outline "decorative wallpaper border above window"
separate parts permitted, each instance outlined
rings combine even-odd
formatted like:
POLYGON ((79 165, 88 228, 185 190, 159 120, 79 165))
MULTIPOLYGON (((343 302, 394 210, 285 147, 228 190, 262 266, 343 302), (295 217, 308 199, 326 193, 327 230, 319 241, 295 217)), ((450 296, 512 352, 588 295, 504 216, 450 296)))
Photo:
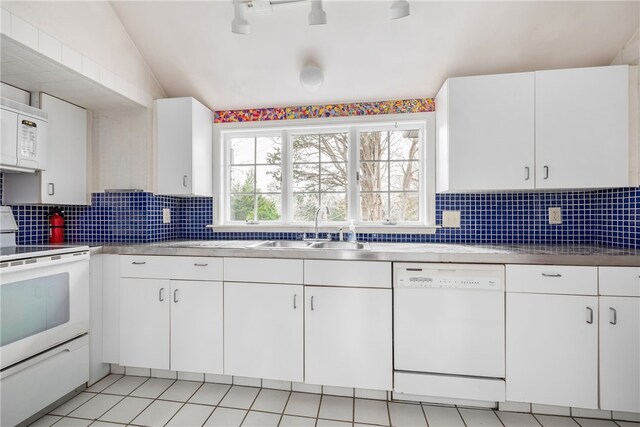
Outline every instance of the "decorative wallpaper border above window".
POLYGON ((419 113, 435 111, 435 101, 431 98, 411 99, 365 102, 320 105, 264 108, 252 109, 215 111, 214 116, 214 123, 225 123, 282 120, 359 116, 406 113, 419 113))

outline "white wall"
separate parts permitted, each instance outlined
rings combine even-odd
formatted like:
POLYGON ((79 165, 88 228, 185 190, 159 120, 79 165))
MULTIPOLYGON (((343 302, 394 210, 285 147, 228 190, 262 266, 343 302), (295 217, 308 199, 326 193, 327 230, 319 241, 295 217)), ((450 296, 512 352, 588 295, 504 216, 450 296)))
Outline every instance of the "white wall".
POLYGON ((2 1, 2 7, 17 16, 118 75, 126 76, 127 80, 149 93, 153 99, 166 97, 165 92, 157 81, 109 3, 103 0, 89 1, 2 1))

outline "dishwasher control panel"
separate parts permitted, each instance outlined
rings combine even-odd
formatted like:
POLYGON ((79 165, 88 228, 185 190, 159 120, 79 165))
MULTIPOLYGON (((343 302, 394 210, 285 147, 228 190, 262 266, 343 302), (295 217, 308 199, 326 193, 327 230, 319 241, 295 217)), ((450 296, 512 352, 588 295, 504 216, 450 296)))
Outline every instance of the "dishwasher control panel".
POLYGON ((504 287, 504 266, 459 264, 412 264, 404 263, 395 265, 394 272, 394 288, 430 288, 491 290, 502 291, 504 287))

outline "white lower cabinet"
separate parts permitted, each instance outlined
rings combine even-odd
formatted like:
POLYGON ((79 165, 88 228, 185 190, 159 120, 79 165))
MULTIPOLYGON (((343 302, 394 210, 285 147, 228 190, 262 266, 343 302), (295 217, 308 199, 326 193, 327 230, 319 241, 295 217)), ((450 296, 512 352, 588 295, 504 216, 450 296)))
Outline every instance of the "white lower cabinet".
POLYGON ((170 369, 176 371, 184 371, 202 373, 221 373, 223 369, 223 284, 219 282, 171 280, 171 350, 170 369))
POLYGON ((170 309, 168 297, 170 290, 170 281, 158 279, 141 279, 121 278, 120 283, 120 365, 125 366, 165 369, 169 369, 170 339, 169 335, 170 321, 170 309))
POLYGON ((598 298, 594 296, 537 294, 521 293, 508 293, 506 298, 506 400, 514 402, 525 402, 594 409, 598 408, 598 324, 598 298))
POLYGON ((120 282, 120 349, 119 364, 125 366, 175 370, 195 372, 222 373, 222 282, 200 282, 158 279, 122 278, 120 282))
POLYGON ((360 288, 316 287, 306 286, 305 294, 305 383, 384 390, 392 390, 392 302, 391 289, 368 289, 360 288))
POLYGON ((640 268, 622 267, 600 267, 599 272, 600 288, 600 409, 627 412, 640 412, 640 268))
POLYGON ((224 374, 232 375, 299 382, 303 381, 303 314, 303 285, 227 282, 224 286, 224 347, 225 361, 224 374))

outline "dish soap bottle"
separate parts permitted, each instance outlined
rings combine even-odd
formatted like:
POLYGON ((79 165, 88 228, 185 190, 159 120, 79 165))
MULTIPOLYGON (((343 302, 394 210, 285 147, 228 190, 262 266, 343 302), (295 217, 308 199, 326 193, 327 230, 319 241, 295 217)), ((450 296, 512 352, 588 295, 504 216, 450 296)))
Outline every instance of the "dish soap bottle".
POLYGON ((356 229, 355 220, 351 219, 353 220, 350 220, 349 228, 349 232, 348 241, 351 242, 356 242, 356 229))

